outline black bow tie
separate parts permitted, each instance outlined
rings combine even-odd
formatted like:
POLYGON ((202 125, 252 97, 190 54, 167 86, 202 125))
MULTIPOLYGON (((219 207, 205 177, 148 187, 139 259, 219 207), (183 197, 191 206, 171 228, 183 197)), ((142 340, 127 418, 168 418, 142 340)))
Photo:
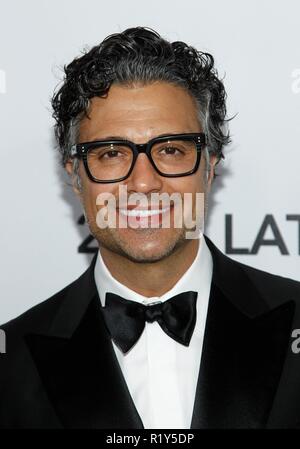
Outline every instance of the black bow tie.
POLYGON ((164 302, 155 303, 147 305, 144 305, 137 302, 125 299, 115 294, 111 293, 106 294, 105 306, 102 309, 106 325, 111 336, 116 345, 125 353, 135 344, 141 335, 145 326, 145 321, 150 322, 157 321, 166 334, 183 345, 188 346, 193 333, 196 321, 196 308, 197 292, 189 291, 177 295, 164 302))

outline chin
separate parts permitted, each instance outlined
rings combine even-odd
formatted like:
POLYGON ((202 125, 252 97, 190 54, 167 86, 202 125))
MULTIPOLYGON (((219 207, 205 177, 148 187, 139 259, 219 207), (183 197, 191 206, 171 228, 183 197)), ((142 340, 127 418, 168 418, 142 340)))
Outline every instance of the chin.
POLYGON ((136 249, 132 251, 123 251, 123 255, 133 262, 138 263, 151 263, 158 262, 162 260, 170 254, 160 251, 162 250, 156 251, 137 251, 136 249))
POLYGON ((156 262, 160 261, 171 255, 176 249, 180 247, 183 243, 182 239, 177 239, 174 241, 163 242, 157 239, 154 241, 148 242, 144 242, 139 245, 136 241, 131 245, 127 241, 125 245, 119 245, 123 255, 133 262, 143 263, 147 263, 156 262))

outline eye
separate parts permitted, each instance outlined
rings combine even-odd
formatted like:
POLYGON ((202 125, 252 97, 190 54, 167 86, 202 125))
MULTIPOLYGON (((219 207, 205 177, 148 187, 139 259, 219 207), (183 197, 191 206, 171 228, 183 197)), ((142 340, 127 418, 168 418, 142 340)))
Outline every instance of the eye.
POLYGON ((159 150, 159 153, 165 152, 166 155, 178 155, 182 154, 182 151, 179 149, 175 147, 167 146, 169 147, 164 147, 159 150))
POLYGON ((129 157, 131 153, 129 148, 128 150, 128 148, 116 145, 111 145, 107 146, 101 147, 94 148, 94 149, 90 151, 89 156, 90 159, 94 159, 100 161, 106 161, 114 159, 129 157))
POLYGON ((99 158, 113 158, 117 157, 118 154, 121 154, 121 152, 117 150, 110 150, 108 151, 107 151, 101 155, 99 155, 99 158))

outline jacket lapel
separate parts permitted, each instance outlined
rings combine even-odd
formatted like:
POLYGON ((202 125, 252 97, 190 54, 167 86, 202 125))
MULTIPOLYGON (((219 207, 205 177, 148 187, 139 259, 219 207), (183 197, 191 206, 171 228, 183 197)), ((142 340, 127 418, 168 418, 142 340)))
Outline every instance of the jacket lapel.
POLYGON ((101 304, 94 281, 93 270, 96 259, 96 254, 89 268, 71 287, 68 294, 64 299, 49 329, 39 333, 27 334, 26 340, 40 376, 42 383, 55 410, 60 424, 66 428, 143 428, 143 424, 136 410, 117 360, 101 314, 101 304))
POLYGON ((289 341, 294 308, 294 301, 288 301, 272 309, 262 297, 248 277, 242 266, 220 252, 206 236, 206 240, 213 257, 213 275, 201 362, 196 394, 191 428, 265 428, 282 371, 289 341))

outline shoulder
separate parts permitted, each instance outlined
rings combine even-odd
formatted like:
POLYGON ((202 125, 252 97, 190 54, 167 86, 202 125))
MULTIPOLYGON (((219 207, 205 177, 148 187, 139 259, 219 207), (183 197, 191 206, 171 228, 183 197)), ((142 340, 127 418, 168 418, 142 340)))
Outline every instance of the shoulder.
POLYGON ((5 353, 0 358, 0 392, 4 394, 2 386, 16 385, 17 381, 18 373, 27 373, 28 376, 35 375, 31 372, 32 366, 32 359, 28 342, 32 337, 37 335, 43 338, 64 336, 64 331, 69 332, 71 325, 75 327, 83 314, 87 305, 94 292, 93 275, 93 265, 89 265, 91 266, 79 277, 56 293, 50 297, 31 308, 17 317, 1 325, 0 328, 4 332, 5 344, 5 353))
POLYGON ((271 308, 291 300, 300 305, 300 283, 296 280, 259 269, 236 260, 223 253, 206 235, 205 240, 210 250, 213 257, 213 262, 215 277, 218 283, 228 292, 237 296, 249 296, 249 289, 257 297, 261 296, 271 308))
POLYGON ((6 334, 10 336, 10 341, 13 341, 19 337, 22 338, 23 335, 27 333, 32 333, 47 332, 47 331, 62 305, 69 294, 69 292, 76 291, 80 285, 83 277, 85 273, 79 277, 53 295, 34 306, 15 318, 1 325, 0 327, 6 334))
POLYGON ((235 261, 235 263, 239 264, 241 268, 251 279, 255 284, 276 290, 279 289, 279 290, 288 288, 289 290, 294 291, 300 293, 300 282, 291 278, 275 274, 259 269, 255 268, 255 267, 238 262, 235 261))
POLYGON ((37 331, 41 329, 47 329, 60 306, 72 286, 77 281, 74 281, 50 297, 34 306, 15 318, 7 322, 0 326, 0 328, 6 332, 16 332, 22 334, 28 332, 33 332, 37 331))
POLYGON ((287 301, 292 300, 300 305, 300 282, 296 280, 259 269, 253 267, 230 259, 234 263, 243 271, 262 296, 266 299, 269 304, 275 306, 287 301))
POLYGON ((10 345, 11 350, 23 344, 25 334, 42 334, 47 335, 51 330, 58 317, 64 321, 60 326, 65 327, 73 321, 80 317, 80 313, 84 310, 89 300, 94 293, 96 288, 94 280, 94 268, 96 260, 96 254, 86 270, 77 278, 52 296, 32 307, 17 317, 1 325, 0 327, 5 333, 7 341, 7 351, 10 345))
MULTIPOLYGON (((36 333, 47 331, 50 326, 51 321, 57 312, 72 284, 70 284, 49 298, 31 308, 17 317, 1 325, 0 328, 4 336, 4 353, 0 355, 0 393, 5 396, 8 390, 11 392, 12 385, 16 385, 19 372, 26 373, 31 364, 25 337, 27 334, 36 333)), ((0 407, 0 417, 1 415, 1 405, 0 407)))
POLYGON ((16 333, 22 334, 29 333, 43 333, 47 332, 61 308, 68 306, 67 312, 72 314, 77 304, 77 310, 80 306, 84 307, 86 300, 85 298, 89 298, 93 294, 95 289, 94 274, 94 270, 97 254, 95 254, 86 270, 77 278, 52 296, 32 307, 17 317, 1 325, 0 328, 6 331, 10 331, 11 334, 16 333))

